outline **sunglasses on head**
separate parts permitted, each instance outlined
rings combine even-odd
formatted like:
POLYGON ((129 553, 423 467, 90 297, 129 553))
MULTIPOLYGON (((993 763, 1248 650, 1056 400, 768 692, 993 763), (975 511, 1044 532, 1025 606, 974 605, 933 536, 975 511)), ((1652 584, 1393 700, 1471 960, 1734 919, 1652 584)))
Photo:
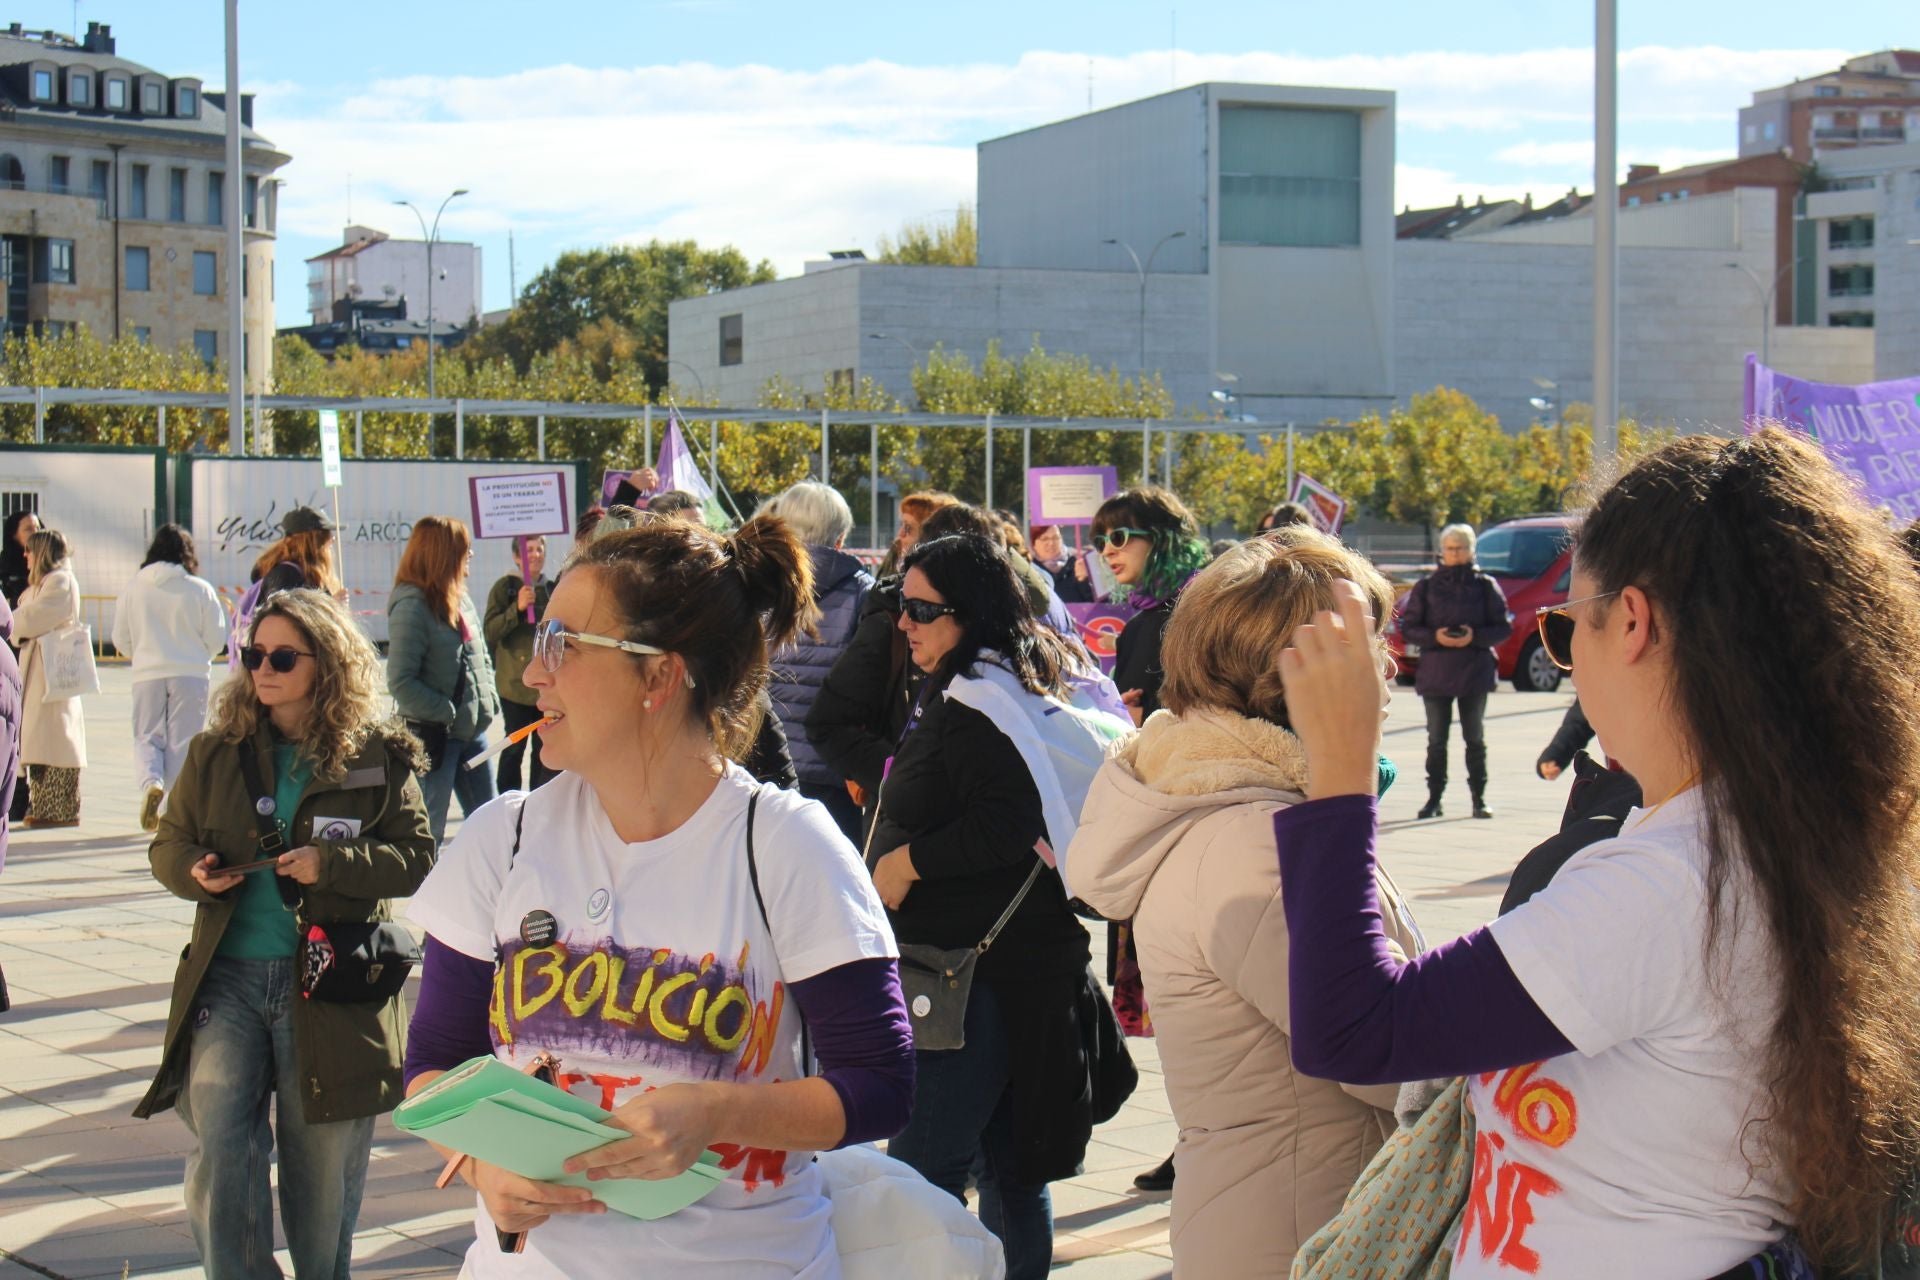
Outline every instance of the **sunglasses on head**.
POLYGON ((240 655, 241 664, 249 672, 258 671, 264 662, 276 673, 287 674, 293 670, 300 658, 311 658, 317 656, 312 653, 296 650, 289 647, 276 648, 270 652, 258 646, 242 648, 240 655))
POLYGON ((1105 551, 1109 545, 1116 549, 1123 549, 1132 538, 1140 538, 1151 542, 1153 535, 1152 531, 1126 527, 1118 527, 1105 532, 1094 534, 1091 539, 1092 546, 1098 551, 1105 551))
POLYGON ((1537 627, 1544 651, 1555 666, 1564 671, 1573 671, 1572 643, 1577 623, 1569 611, 1571 607, 1620 594, 1616 590, 1574 600, 1557 607, 1537 610, 1537 627))
POLYGON ((902 603, 903 613, 913 622, 918 625, 930 625, 943 616, 957 615, 958 610, 954 606, 923 599, 903 598, 902 603))

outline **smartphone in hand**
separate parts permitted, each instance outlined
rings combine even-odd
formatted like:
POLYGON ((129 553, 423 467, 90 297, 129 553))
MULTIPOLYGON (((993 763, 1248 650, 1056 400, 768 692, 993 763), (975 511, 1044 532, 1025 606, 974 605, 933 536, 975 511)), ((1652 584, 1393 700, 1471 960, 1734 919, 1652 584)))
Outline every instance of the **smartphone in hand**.
POLYGON ((278 856, 258 860, 214 868, 208 874, 218 876, 245 875, 279 866, 278 856))

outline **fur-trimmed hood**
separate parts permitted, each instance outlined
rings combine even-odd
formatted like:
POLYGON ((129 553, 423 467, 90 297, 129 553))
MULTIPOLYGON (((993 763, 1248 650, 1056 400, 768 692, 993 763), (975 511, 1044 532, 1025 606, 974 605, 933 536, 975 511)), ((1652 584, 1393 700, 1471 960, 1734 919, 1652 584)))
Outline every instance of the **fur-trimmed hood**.
POLYGON ((1163 709, 1149 717, 1140 731, 1119 743, 1094 779, 1067 862, 1073 891, 1108 918, 1125 920, 1135 915, 1149 883, 1169 853, 1195 825, 1224 808, 1251 803, 1279 806, 1303 802, 1306 779, 1305 751, 1294 734, 1268 722, 1217 711, 1195 711, 1180 716, 1163 709))

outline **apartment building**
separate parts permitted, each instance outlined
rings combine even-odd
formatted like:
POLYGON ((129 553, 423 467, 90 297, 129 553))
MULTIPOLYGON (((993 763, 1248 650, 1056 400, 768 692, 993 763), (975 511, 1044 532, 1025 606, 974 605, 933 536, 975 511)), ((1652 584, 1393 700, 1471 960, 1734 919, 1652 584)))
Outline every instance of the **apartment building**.
POLYGON ((1737 126, 1740 157, 1779 153, 1801 163, 1812 162, 1816 148, 1833 149, 1876 146, 1920 140, 1920 50, 1887 50, 1850 58, 1834 70, 1754 93, 1751 105, 1741 109, 1737 126))
MULTIPOLYGON (((0 288, 4 288, 3 332, 57 332, 82 324, 103 337, 132 338, 170 348, 190 347, 209 362, 226 361, 229 277, 225 145, 227 94, 208 92, 196 78, 171 76, 118 57, 110 27, 93 21, 82 40, 15 25, 0 31, 0 288)), ((243 258, 236 282, 244 293, 248 386, 264 388, 269 378, 273 332, 273 250, 277 212, 277 171, 290 160, 252 128, 252 95, 241 96, 243 258)))

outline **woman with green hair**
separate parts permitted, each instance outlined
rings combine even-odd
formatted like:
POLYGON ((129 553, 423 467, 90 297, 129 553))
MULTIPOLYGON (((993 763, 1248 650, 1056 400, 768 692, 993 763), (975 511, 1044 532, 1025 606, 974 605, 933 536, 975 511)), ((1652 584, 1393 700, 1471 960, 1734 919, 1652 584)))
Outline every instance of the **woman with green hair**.
POLYGON ((1114 596, 1137 610, 1118 637, 1113 678, 1137 725, 1159 708, 1158 693, 1162 677, 1160 654, 1162 634, 1181 590, 1211 559, 1208 544, 1201 539, 1194 517, 1177 496, 1167 489, 1150 485, 1124 491, 1107 500, 1096 513, 1092 528, 1092 544, 1120 585, 1114 596))

